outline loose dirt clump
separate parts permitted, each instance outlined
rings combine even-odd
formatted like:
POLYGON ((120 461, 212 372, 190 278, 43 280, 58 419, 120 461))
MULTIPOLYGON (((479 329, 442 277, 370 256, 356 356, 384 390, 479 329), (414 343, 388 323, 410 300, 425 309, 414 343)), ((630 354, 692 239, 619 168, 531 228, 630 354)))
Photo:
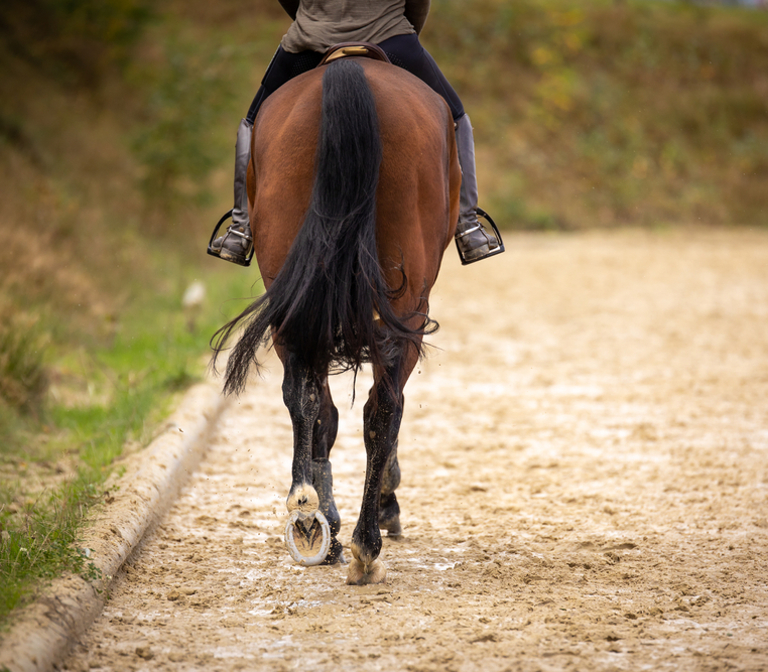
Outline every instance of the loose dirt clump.
MULTIPOLYGON (((403 481, 399 489, 404 537, 385 540, 382 557, 389 570, 387 585, 347 587, 344 567, 301 568, 291 563, 281 539, 290 474, 291 427, 280 396, 280 364, 270 359, 267 378, 255 380, 224 416, 205 460, 171 513, 124 568, 102 615, 62 667, 69 670, 450 670, 768 670, 768 460, 768 232, 679 232, 660 234, 629 232, 557 236, 511 236, 505 256, 460 269, 450 249, 430 312, 443 327, 431 340, 436 348, 409 381, 400 447, 403 481)), ((351 379, 333 380, 341 417, 340 435, 331 457, 344 544, 348 545, 360 503, 365 465, 360 401, 350 410, 351 379)), ((357 393, 362 399, 370 382, 360 378, 357 393)))

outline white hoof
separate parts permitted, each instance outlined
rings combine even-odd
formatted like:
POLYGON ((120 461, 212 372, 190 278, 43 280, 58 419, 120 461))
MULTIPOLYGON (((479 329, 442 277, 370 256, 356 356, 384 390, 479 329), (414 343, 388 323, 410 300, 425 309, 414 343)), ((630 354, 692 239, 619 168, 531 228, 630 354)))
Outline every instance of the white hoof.
POLYGON ((318 510, 308 513, 304 513, 297 509, 291 513, 285 528, 285 540, 289 553, 295 562, 304 566, 312 566, 321 564, 328 554, 331 544, 331 532, 330 527, 323 513, 318 510))
POLYGON ((386 582, 387 571, 383 562, 377 559, 367 566, 355 557, 350 561, 346 583, 349 585, 365 585, 382 583, 386 582))

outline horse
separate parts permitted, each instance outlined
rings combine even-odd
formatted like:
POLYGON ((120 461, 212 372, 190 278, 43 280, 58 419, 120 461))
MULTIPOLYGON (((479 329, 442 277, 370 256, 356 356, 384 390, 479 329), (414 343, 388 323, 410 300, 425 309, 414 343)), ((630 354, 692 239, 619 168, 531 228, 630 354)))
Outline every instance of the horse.
POLYGON ((392 537, 401 534, 400 511, 395 492, 401 478, 396 444, 404 406, 403 388, 425 348, 423 338, 438 327, 428 314, 429 296, 458 221, 460 176, 453 121, 446 102, 419 79, 395 65, 358 56, 339 58, 288 81, 264 102, 255 121, 247 180, 250 219, 256 258, 265 287, 264 294, 213 335, 214 362, 236 330, 243 329, 227 361, 224 393, 242 393, 252 364, 258 369, 257 350, 271 340, 284 368, 282 393, 293 427, 292 481, 286 502, 289 517, 284 538, 294 560, 303 565, 346 563, 338 536, 341 522, 333 497, 329 456, 337 434, 338 418, 327 376, 371 364, 374 381, 363 411, 367 466, 360 514, 352 536, 347 583, 358 585, 385 582, 386 569, 380 558, 383 529, 392 537))

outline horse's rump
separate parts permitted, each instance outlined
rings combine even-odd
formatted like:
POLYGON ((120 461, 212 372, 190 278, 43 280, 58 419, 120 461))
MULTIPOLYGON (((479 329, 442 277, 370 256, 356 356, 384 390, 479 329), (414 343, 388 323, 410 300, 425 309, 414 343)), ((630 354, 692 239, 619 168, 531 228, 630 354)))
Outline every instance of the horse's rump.
POLYGON ((256 120, 248 182, 251 221, 257 260, 268 292, 219 333, 218 348, 242 319, 251 319, 228 364, 227 390, 241 390, 258 345, 272 332, 276 343, 297 354, 319 375, 333 369, 358 368, 364 360, 386 368, 389 351, 409 342, 420 353, 422 336, 429 327, 427 299, 458 218, 458 194, 460 179, 451 114, 445 102, 421 81, 397 67, 364 59, 343 59, 293 79, 265 101, 256 120))

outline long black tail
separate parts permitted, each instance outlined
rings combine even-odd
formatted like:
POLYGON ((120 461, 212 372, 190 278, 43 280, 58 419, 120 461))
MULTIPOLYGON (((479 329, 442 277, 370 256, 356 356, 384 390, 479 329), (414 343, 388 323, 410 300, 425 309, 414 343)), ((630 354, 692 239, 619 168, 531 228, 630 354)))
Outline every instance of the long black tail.
POLYGON ((323 77, 322 127, 316 157, 316 174, 310 206, 303 224, 280 271, 268 291, 213 336, 216 355, 223 349, 229 336, 243 320, 249 320, 229 359, 224 390, 228 393, 243 391, 251 363, 257 365, 256 351, 268 338, 272 327, 275 340, 297 356, 317 376, 348 369, 358 370, 364 362, 387 366, 397 351, 410 342, 421 353, 421 336, 435 324, 424 315, 421 329, 412 329, 392 309, 390 301, 405 291, 407 280, 403 274, 401 287, 389 288, 381 272, 376 245, 376 195, 382 152, 375 102, 361 65, 343 58, 329 65, 323 77))

